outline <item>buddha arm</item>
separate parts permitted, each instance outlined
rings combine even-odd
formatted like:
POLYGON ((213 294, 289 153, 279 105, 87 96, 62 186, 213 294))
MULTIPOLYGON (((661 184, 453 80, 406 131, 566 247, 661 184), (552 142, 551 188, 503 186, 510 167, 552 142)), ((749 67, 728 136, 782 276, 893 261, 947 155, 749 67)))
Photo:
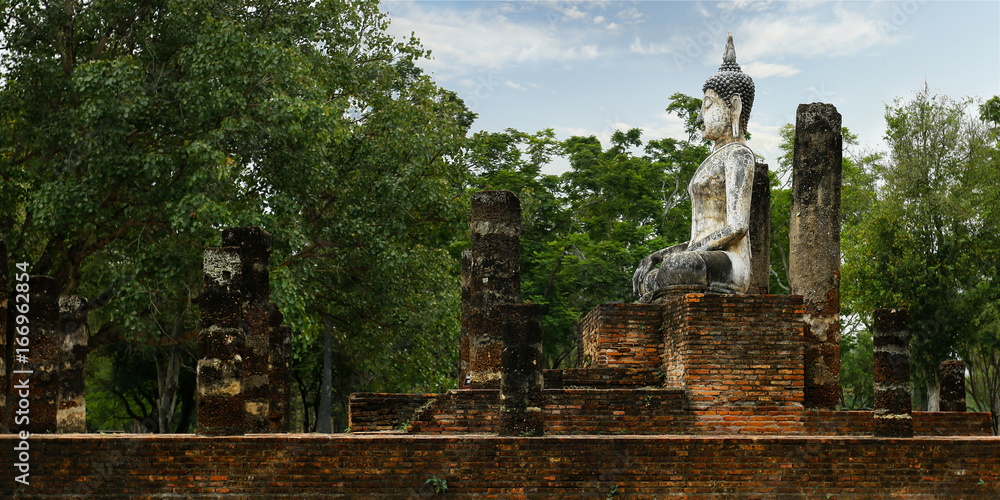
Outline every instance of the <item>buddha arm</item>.
POLYGON ((747 147, 740 147, 733 155, 731 161, 727 162, 725 171, 726 181, 726 223, 723 227, 696 241, 692 241, 688 247, 688 251, 728 250, 748 233, 749 225, 749 217, 755 159, 752 152, 747 147))
POLYGON ((650 271, 657 265, 662 262, 665 255, 672 253, 685 251, 690 242, 683 242, 657 251, 642 259, 633 276, 633 293, 639 294, 641 282, 650 271))

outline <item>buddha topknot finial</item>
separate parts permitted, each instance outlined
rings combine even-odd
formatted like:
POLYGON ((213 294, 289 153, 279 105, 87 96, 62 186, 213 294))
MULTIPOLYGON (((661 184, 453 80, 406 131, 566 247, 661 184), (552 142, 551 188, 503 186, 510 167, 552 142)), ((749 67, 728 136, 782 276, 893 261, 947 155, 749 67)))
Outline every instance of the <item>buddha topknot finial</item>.
POLYGON ((736 63, 736 54, 732 35, 732 31, 729 31, 728 34, 726 47, 725 52, 723 58, 724 63, 736 63))
POLYGON ((728 101, 733 94, 739 94, 742 104, 742 112, 740 118, 741 129, 745 134, 751 109, 754 101, 755 87, 753 82, 749 75, 743 73, 736 61, 736 53, 731 30, 729 31, 722 64, 717 73, 709 78, 703 86, 703 91, 710 89, 714 90, 724 100, 728 101))

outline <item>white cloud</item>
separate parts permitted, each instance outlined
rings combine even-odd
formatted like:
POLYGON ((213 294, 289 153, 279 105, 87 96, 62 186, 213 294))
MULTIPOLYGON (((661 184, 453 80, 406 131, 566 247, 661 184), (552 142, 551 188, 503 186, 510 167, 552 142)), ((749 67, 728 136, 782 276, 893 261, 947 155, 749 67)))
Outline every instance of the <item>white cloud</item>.
POLYGON ((745 34, 745 39, 737 43, 737 53, 741 59, 762 60, 791 56, 847 56, 859 54, 875 46, 899 41, 885 37, 878 17, 864 14, 838 6, 833 8, 832 16, 824 14, 796 15, 777 15, 770 13, 752 17, 743 21, 740 32, 745 34))
MULTIPOLYGON (((414 31, 425 48, 431 49, 431 60, 421 62, 421 66, 433 73, 440 80, 446 80, 453 77, 498 70, 517 64, 531 62, 568 62, 598 58, 602 53, 598 46, 586 39, 584 31, 552 30, 546 25, 519 24, 486 8, 467 11, 438 9, 434 12, 429 12, 414 4, 394 3, 389 11, 391 22, 388 32, 397 37, 407 37, 414 31)), ((568 12, 579 11, 572 7, 568 12)))
POLYGON ((766 78, 773 76, 785 77, 794 75, 800 72, 800 70, 791 66, 773 63, 752 62, 748 64, 743 64, 741 69, 755 79, 766 78))
POLYGON ((755 124, 752 115, 748 127, 751 137, 747 144, 755 154, 763 156, 770 167, 772 171, 777 167, 777 159, 781 154, 779 147, 781 141, 780 132, 780 127, 771 125, 755 124))
MULTIPOLYGON (((719 8, 737 10, 762 11, 767 9, 772 4, 771 0, 731 0, 726 2, 720 2, 718 5, 719 8)), ((790 4, 805 3, 813 3, 811 2, 789 2, 790 4)))
POLYGON ((528 91, 528 89, 521 85, 510 80, 506 80, 504 83, 505 86, 518 90, 524 91, 528 91))
POLYGON ((632 43, 630 44, 629 49, 631 52, 643 55, 653 55, 658 54, 671 53, 676 51, 675 47, 671 44, 667 43, 643 43, 639 37, 635 36, 632 43))
MULTIPOLYGON (((770 62, 788 57, 833 57, 863 54, 878 46, 898 44, 903 40, 885 29, 885 13, 873 13, 853 4, 833 6, 811 3, 808 8, 797 6, 798 2, 782 2, 775 4, 764 2, 745 2, 741 5, 724 2, 723 15, 741 20, 739 26, 733 29, 738 61, 756 61, 746 66, 753 68, 762 79, 771 76, 789 76, 799 72, 797 68, 770 62), (738 18, 732 11, 740 9, 738 18)), ((729 24, 724 17, 718 20, 709 16, 700 25, 693 23, 686 29, 663 34, 662 38, 643 42, 636 36, 629 48, 631 52, 644 55, 655 54, 673 54, 687 62, 700 61, 717 64, 723 51, 725 32, 722 27, 729 24)), ((868 10, 886 10, 879 5, 868 10)))
POLYGON ((626 24, 632 24, 644 22, 645 15, 636 8, 634 7, 629 7, 619 11, 616 15, 616 17, 622 20, 626 24))
POLYGON ((563 15, 569 18, 576 20, 585 18, 587 15, 586 13, 578 9, 576 5, 572 5, 568 8, 563 10, 563 15))

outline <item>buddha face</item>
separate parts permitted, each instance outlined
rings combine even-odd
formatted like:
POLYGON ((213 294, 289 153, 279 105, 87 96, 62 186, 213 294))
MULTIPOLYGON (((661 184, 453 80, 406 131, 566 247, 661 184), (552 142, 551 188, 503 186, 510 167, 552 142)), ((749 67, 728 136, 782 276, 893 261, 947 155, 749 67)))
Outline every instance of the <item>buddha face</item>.
POLYGON ((712 89, 707 89, 705 92, 701 111, 702 131, 704 138, 711 141, 719 141, 733 137, 733 126, 734 120, 739 120, 735 115, 736 111, 728 104, 712 89))

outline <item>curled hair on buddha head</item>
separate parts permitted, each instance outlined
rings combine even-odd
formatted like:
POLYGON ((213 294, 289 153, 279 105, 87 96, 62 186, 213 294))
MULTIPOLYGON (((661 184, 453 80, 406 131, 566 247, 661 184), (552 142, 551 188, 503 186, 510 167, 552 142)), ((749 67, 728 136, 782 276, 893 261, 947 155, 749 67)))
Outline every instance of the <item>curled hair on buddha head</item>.
POLYGON ((742 105, 742 109, 740 117, 740 129, 744 134, 747 129, 747 124, 754 99, 755 89, 754 84, 750 76, 742 72, 740 67, 736 62, 736 55, 731 30, 728 34, 726 49, 723 58, 723 62, 717 73, 708 78, 703 86, 703 92, 711 89, 717 93, 727 104, 731 106, 730 99, 733 95, 739 95, 742 105))

